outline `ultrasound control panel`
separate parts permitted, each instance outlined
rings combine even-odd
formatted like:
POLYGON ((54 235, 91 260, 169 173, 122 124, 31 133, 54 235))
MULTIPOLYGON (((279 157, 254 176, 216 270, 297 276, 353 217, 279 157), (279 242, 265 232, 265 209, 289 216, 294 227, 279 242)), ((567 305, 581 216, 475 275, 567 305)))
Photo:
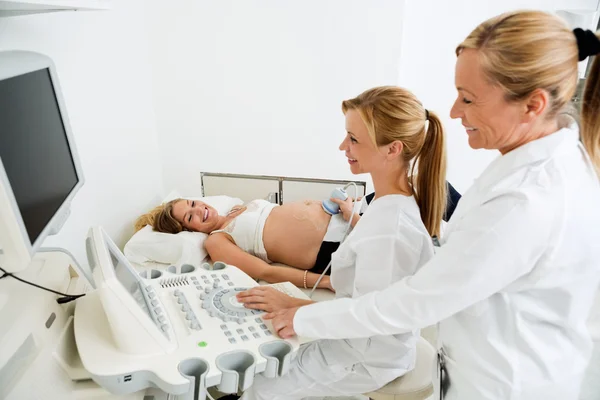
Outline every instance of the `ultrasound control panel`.
MULTIPOLYGON (((96 254, 94 262, 101 264, 102 273, 93 272, 99 289, 78 300, 75 315, 75 336, 82 362, 97 383, 114 394, 128 394, 150 387, 157 387, 167 393, 191 399, 205 399, 207 387, 217 386, 220 392, 231 393, 245 390, 252 385, 255 373, 275 377, 285 374, 300 344, 309 340, 301 338, 281 339, 274 333, 270 321, 262 320, 262 311, 247 309, 236 300, 236 294, 259 284, 235 266, 219 262, 196 265, 186 264, 136 271, 106 236, 96 232, 89 254, 96 254)), ((296 297, 307 299, 303 292, 290 283, 272 285, 277 289, 296 297)))
MULTIPOLYGON (((247 309, 237 301, 237 294, 257 285, 252 281, 251 286, 237 286, 235 282, 245 278, 238 269, 219 262, 212 264, 204 263, 199 271, 192 275, 191 271, 197 270, 192 265, 186 264, 178 268, 174 266, 169 267, 166 274, 156 270, 145 271, 141 272, 141 276, 146 279, 159 279, 156 284, 146 284, 145 289, 151 298, 151 312, 156 314, 161 330, 168 332, 167 320, 161 311, 162 304, 154 298, 156 291, 154 287, 159 285, 159 291, 169 293, 165 301, 174 305, 177 309, 177 315, 181 321, 191 331, 202 331, 206 328, 210 328, 215 333, 224 335, 230 344, 237 344, 257 339, 272 338, 273 334, 261 317, 263 311, 247 309), (233 279, 228 275, 227 270, 232 271, 233 279), (219 330, 214 329, 217 323, 219 330)), ((298 289, 291 285, 297 296, 304 298, 304 294, 298 289)))

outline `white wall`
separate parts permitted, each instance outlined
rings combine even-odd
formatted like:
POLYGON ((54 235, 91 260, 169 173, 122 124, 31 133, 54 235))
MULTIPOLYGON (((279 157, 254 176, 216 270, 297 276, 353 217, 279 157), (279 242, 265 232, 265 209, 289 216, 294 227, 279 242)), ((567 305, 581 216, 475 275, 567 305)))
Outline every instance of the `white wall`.
POLYGON ((154 114, 144 11, 144 0, 114 1, 114 9, 108 12, 69 12, 0 19, 0 50, 15 49, 38 51, 50 56, 56 64, 86 182, 73 202, 71 215, 60 233, 46 241, 45 246, 59 246, 69 249, 81 263, 87 264, 84 248, 84 240, 90 225, 102 225, 119 246, 131 235, 133 219, 157 200, 162 188, 162 174, 158 149, 154 114))
POLYGON ((495 154, 469 150, 460 123, 446 117, 456 94, 453 86, 454 48, 479 21, 512 8, 594 8, 597 0, 507 0, 500 2, 423 0, 406 2, 395 0, 344 0, 289 2, 274 0, 231 1, 185 0, 162 1, 116 0, 112 11, 50 14, 0 19, 0 49, 22 49, 40 51, 52 57, 56 63, 87 183, 72 204, 72 215, 59 235, 48 240, 47 245, 66 247, 85 263, 84 238, 90 225, 102 224, 120 246, 132 234, 132 221, 172 188, 191 194, 199 191, 199 171, 208 171, 351 179, 344 155, 336 149, 344 134, 344 122, 339 102, 377 84, 399 84, 412 89, 427 107, 443 115, 449 134, 450 180, 463 192, 495 154))
POLYGON ((481 21, 505 11, 522 8, 555 9, 596 9, 597 0, 507 0, 500 2, 465 0, 444 1, 440 0, 407 1, 383 0, 372 1, 350 0, 283 2, 275 0, 228 1, 177 0, 169 2, 152 1, 151 35, 157 117, 166 189, 177 189, 184 193, 199 193, 199 171, 353 179, 343 155, 336 150, 343 133, 343 117, 339 109, 340 101, 375 85, 398 84, 413 90, 426 106, 441 115, 448 130, 449 179, 461 192, 466 190, 497 153, 483 150, 471 151, 459 121, 451 121, 448 115, 455 97, 454 80, 455 47, 481 21))
MULTIPOLYGON (((233 1, 175 0, 167 2, 153 2, 151 35, 157 117, 166 189, 177 189, 186 194, 199 193, 201 171, 351 179, 346 158, 337 148, 345 134, 341 102, 373 86, 397 83, 400 54, 403 0, 327 0, 288 1, 272 0, 233 1)), ((369 180, 363 174, 359 180, 369 180)))
POLYGON ((448 1, 434 0, 407 1, 404 14, 402 54, 400 65, 399 85, 408 87, 421 99, 426 107, 439 113, 447 130, 449 163, 448 168, 448 180, 462 192, 466 190, 489 163, 498 153, 494 151, 479 150, 474 151, 468 147, 466 134, 459 121, 449 119, 449 111, 455 99, 456 93, 454 82, 455 49, 478 24, 489 18, 506 11, 526 8, 553 11, 559 9, 596 9, 598 0, 505 0, 501 1, 457 0, 448 1))

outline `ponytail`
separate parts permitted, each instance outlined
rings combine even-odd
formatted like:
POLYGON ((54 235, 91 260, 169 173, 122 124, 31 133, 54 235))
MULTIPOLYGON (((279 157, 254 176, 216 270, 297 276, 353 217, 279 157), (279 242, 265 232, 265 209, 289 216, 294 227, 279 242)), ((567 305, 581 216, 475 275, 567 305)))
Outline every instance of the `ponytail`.
POLYGON ((600 177, 600 84, 600 61, 598 55, 592 63, 591 70, 587 79, 583 99, 581 118, 581 139, 584 146, 589 154, 597 173, 600 177))
MULTIPOLYGON (((420 210, 422 221, 431 236, 439 236, 442 218, 445 211, 447 189, 445 180, 446 168, 445 141, 441 122, 435 113, 427 111, 413 93, 403 88, 391 86, 382 86, 367 90, 355 98, 342 102, 342 109, 345 114, 350 109, 357 109, 368 131, 376 146, 383 146, 398 140, 403 143, 402 164, 410 169, 408 176, 409 182, 420 210)), ((403 169, 402 174, 407 173, 403 169)))
POLYGON ((415 197, 420 210, 422 220, 426 228, 431 236, 440 236, 441 222, 446 208, 447 196, 446 173, 446 162, 445 141, 443 127, 440 120, 435 113, 428 111, 428 117, 429 125, 426 133, 424 142, 420 152, 413 163, 411 174, 415 197), (416 181, 416 186, 414 180, 415 175, 414 172, 415 167, 417 168, 416 181))

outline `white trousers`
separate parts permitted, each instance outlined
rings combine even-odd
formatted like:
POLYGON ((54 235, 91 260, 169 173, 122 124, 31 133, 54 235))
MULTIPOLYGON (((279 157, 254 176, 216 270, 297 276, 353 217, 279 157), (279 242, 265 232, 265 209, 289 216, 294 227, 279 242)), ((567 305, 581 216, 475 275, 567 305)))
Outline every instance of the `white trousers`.
MULTIPOLYGON (((262 375, 255 376, 254 383, 243 395, 240 400, 297 400, 312 396, 339 396, 363 394, 379 389, 382 385, 376 381, 360 363, 351 364, 343 361, 335 362, 326 360, 321 347, 333 344, 328 340, 320 340, 302 345, 287 374, 277 378, 266 378, 262 375)), ((389 381, 393 380, 397 376, 391 376, 389 381)))

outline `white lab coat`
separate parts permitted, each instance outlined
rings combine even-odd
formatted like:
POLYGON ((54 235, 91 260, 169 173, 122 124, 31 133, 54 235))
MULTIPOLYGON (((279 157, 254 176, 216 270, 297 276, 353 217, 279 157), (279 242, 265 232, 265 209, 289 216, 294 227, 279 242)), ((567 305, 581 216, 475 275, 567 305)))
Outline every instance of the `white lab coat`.
POLYGON ((600 276, 600 187, 592 166, 579 141, 576 126, 571 126, 546 137, 524 145, 493 161, 462 198, 448 225, 442 245, 434 258, 414 275, 403 279, 383 291, 370 293, 358 299, 345 299, 303 307, 296 314, 293 327, 299 335, 323 338, 356 338, 405 332, 439 322, 439 336, 447 355, 448 373, 451 383, 446 399, 475 400, 576 400, 592 348, 586 322, 600 276))
MULTIPOLYGON (((336 396, 369 392, 379 388, 414 367, 416 340, 420 331, 416 330, 399 334, 347 340, 321 340, 308 343, 301 348, 288 374, 278 379, 267 379, 260 375, 255 378, 255 383, 244 395, 242 399, 292 400, 310 396, 336 396), (391 351, 395 356, 389 357, 391 351)), ((332 267, 331 282, 336 292, 336 298, 357 298, 369 292, 383 289, 406 276, 413 274, 433 256, 433 247, 431 239, 421 220, 419 209, 414 198, 400 195, 389 195, 373 200, 356 226, 332 256, 332 267)))

